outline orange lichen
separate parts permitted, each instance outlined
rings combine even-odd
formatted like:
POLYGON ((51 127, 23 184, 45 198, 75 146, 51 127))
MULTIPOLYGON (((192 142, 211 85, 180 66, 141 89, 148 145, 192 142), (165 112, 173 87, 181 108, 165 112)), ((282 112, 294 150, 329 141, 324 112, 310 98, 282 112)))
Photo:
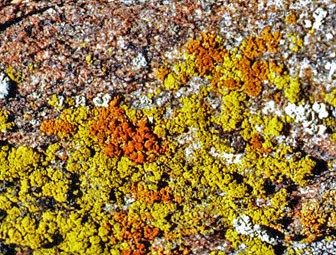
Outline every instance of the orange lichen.
POLYGON ((236 66, 242 73, 242 78, 245 82, 244 85, 244 89, 247 94, 252 97, 256 97, 260 95, 262 91, 262 81, 267 80, 267 76, 269 73, 269 65, 266 61, 252 60, 249 59, 245 56, 243 56, 241 60, 237 62, 236 66))
MULTIPOLYGON (((217 58, 212 64, 201 62, 203 61, 198 60, 198 63, 206 64, 204 68, 210 68, 218 65, 218 68, 207 69, 207 72, 212 74, 211 79, 211 84, 216 87, 220 88, 224 87, 231 90, 238 89, 243 85, 244 92, 254 98, 259 96, 263 89, 263 82, 268 79, 268 75, 272 72, 279 74, 282 72, 282 67, 277 66, 276 64, 270 61, 260 60, 261 57, 267 52, 271 52, 275 53, 280 39, 280 33, 276 32, 272 33, 269 27, 264 29, 263 33, 258 37, 250 36, 242 44, 240 48, 242 55, 238 57, 234 51, 227 52, 221 49, 223 48, 217 46, 218 49, 222 50, 221 54, 216 52, 215 56, 219 56, 223 59, 217 58), (231 76, 227 77, 229 72, 231 76)), ((198 44, 194 41, 192 45, 193 47, 191 52, 200 45, 203 38, 200 38, 198 44)), ((194 53, 194 54, 199 60, 202 51, 198 55, 194 53)))
POLYGON ((73 134, 76 129, 74 125, 70 124, 68 121, 61 119, 51 120, 53 119, 49 119, 45 120, 41 123, 40 130, 44 132, 48 135, 57 135, 61 137, 69 136, 69 135, 73 134))
POLYGON ((251 147, 252 151, 260 151, 258 150, 262 149, 262 139, 261 135, 254 135, 250 140, 251 147))
POLYGON ((129 248, 122 251, 122 254, 139 255, 148 253, 148 247, 145 246, 148 241, 154 240, 155 237, 159 235, 160 231, 159 229, 149 224, 144 223, 144 219, 140 220, 128 214, 124 210, 115 214, 113 218, 115 222, 121 224, 121 229, 117 236, 113 236, 111 239, 112 243, 116 243, 118 241, 125 241, 129 244, 129 248))
POLYGON ((196 68, 198 73, 202 76, 207 74, 214 69, 215 66, 222 61, 226 51, 223 46, 220 42, 215 34, 203 33, 200 38, 196 40, 192 40, 187 44, 186 49, 189 54, 193 54, 196 58, 196 68))
MULTIPOLYGON (((303 200, 295 209, 293 213, 293 218, 295 218, 299 227, 300 234, 305 237, 305 242, 313 242, 317 239, 325 235, 328 230, 335 228, 336 224, 335 206, 336 196, 336 191, 332 189, 323 194, 322 199, 318 198, 311 198, 303 200)), ((316 187, 315 192, 311 194, 317 194, 318 187, 316 187)))
POLYGON ((237 89, 241 87, 241 83, 240 82, 233 79, 230 79, 226 80, 221 83, 218 84, 221 85, 226 88, 232 90, 237 89))
POLYGON ((327 215, 323 212, 319 202, 311 200, 306 200, 302 205, 302 206, 301 210, 297 211, 295 213, 298 218, 300 222, 302 227, 301 234, 305 236, 306 236, 306 241, 308 242, 312 242, 323 235, 323 228, 326 222, 326 219, 327 215))
POLYGON ((275 53, 281 37, 279 32, 272 33, 270 27, 267 27, 259 37, 255 37, 251 36, 246 39, 241 48, 243 55, 239 62, 237 60, 235 67, 241 71, 241 77, 244 82, 244 89, 247 94, 252 97, 256 97, 260 95, 262 91, 262 82, 267 79, 271 67, 278 70, 277 66, 272 62, 263 61, 258 59, 263 56, 263 54, 267 52, 271 52, 275 53))
POLYGON ((149 127, 149 124, 147 119, 140 120, 135 123, 132 123, 125 113, 124 109, 118 106, 119 101, 119 97, 117 97, 112 100, 107 108, 98 108, 98 118, 93 121, 90 128, 90 133, 94 136, 98 138, 99 145, 104 149, 105 154, 111 157, 118 157, 125 156, 127 157, 136 163, 142 163, 153 158, 153 156, 159 155, 162 151, 162 147, 160 147, 158 138, 149 127))
POLYGON ((267 148, 264 148, 263 145, 264 140, 262 136, 260 134, 256 134, 252 136, 249 142, 250 142, 251 147, 250 148, 252 152, 255 152, 263 154, 267 154, 271 152, 271 149, 267 148))
POLYGON ((267 52, 271 52, 275 53, 277 51, 277 47, 281 38, 280 32, 276 32, 272 33, 270 27, 266 27, 263 31, 261 35, 258 37, 251 36, 246 39, 246 42, 242 48, 243 54, 248 58, 252 60, 262 56, 263 54, 267 52))
POLYGON ((185 62, 175 67, 175 74, 169 74, 169 71, 164 68, 159 68, 157 72, 157 77, 164 82, 165 86, 169 88, 177 88, 176 82, 185 83, 194 75, 209 78, 211 85, 220 89, 225 88, 231 90, 241 89, 242 85, 245 93, 251 97, 256 98, 262 93, 263 87, 263 82, 267 80, 270 73, 280 74, 282 71, 282 67, 278 67, 273 61, 260 60, 266 52, 272 53, 276 53, 281 36, 280 32, 271 32, 271 27, 266 27, 260 36, 251 36, 242 42, 241 46, 231 51, 226 50, 223 43, 223 39, 214 34, 206 33, 201 34, 200 38, 191 40, 185 47, 187 53, 185 62))
POLYGON ((261 94, 262 90, 262 85, 260 81, 256 80, 248 80, 244 85, 245 92, 250 96, 256 98, 254 97, 258 97, 261 94))

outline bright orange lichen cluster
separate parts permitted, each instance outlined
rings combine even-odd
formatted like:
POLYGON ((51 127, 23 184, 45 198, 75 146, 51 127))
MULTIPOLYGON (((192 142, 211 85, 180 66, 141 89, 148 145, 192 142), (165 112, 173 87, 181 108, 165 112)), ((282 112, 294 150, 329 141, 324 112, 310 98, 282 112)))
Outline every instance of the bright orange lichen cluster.
POLYGON ((220 84, 224 87, 230 90, 232 90, 239 89, 241 86, 241 82, 237 81, 233 79, 228 79, 226 80, 225 80, 220 84))
POLYGON ((269 72, 268 65, 269 64, 265 61, 261 61, 253 59, 254 60, 249 60, 248 58, 244 56, 241 61, 237 62, 242 68, 241 67, 242 72, 242 76, 245 81, 244 84, 244 89, 247 94, 252 97, 256 97, 260 95, 262 91, 262 82, 267 79, 268 78, 266 78, 269 72))
POLYGON ((271 28, 270 27, 266 27, 263 31, 260 36, 256 37, 252 36, 248 37, 245 42, 242 49, 243 53, 248 59, 253 60, 257 58, 262 56, 265 52, 270 52, 275 53, 277 50, 277 48, 281 38, 281 35, 279 31, 273 32, 271 32, 271 28))
POLYGON ((267 148, 268 149, 263 148, 263 141, 264 143, 263 137, 259 134, 255 134, 257 135, 253 135, 250 140, 251 148, 252 151, 254 152, 258 152, 263 154, 263 153, 267 154, 271 152, 271 150, 267 148))
POLYGON ((193 54, 196 58, 196 71, 202 76, 209 74, 210 71, 214 69, 214 67, 222 61, 224 56, 226 52, 223 45, 219 39, 216 34, 203 33, 200 38, 196 40, 192 40, 187 44, 186 49, 189 54, 193 54))
POLYGON ((58 135, 59 137, 63 137, 71 135, 75 132, 76 128, 75 126, 70 123, 66 120, 60 119, 52 120, 54 119, 46 119, 41 123, 40 130, 44 132, 48 135, 58 135))
POLYGON ((116 224, 119 224, 120 228, 120 232, 117 237, 112 237, 111 240, 112 243, 116 243, 119 241, 126 241, 129 247, 122 251, 122 255, 138 255, 147 254, 148 250, 148 247, 146 247, 146 243, 153 240, 157 236, 159 235, 160 231, 159 229, 149 224, 144 223, 144 221, 138 219, 129 214, 125 211, 122 211, 115 214, 113 218, 116 224))
MULTIPOLYGON (((267 52, 275 53, 281 37, 279 32, 272 33, 270 27, 267 27, 259 37, 252 36, 248 37, 242 44, 239 49, 242 54, 237 58, 237 51, 227 51, 221 42, 223 40, 213 34, 203 33, 200 38, 196 40, 192 40, 187 44, 186 49, 187 53, 195 57, 195 72, 202 76, 208 75, 211 80, 211 84, 219 88, 224 87, 231 90, 241 88, 242 84, 245 92, 252 97, 258 97, 261 93, 263 88, 262 83, 267 80, 267 76, 270 72, 270 67, 277 66, 272 62, 259 59, 267 52), (226 73, 235 73, 234 78, 230 77, 226 77, 226 73)), ((187 75, 182 71, 179 76, 183 78, 187 75)), ((181 79, 182 82, 188 79, 181 79)), ((278 73, 282 71, 277 69, 278 73)))
POLYGON ((98 138, 100 146, 104 148, 105 154, 111 157, 118 157, 125 156, 137 163, 141 163, 154 158, 152 157, 158 155, 163 151, 159 144, 158 137, 154 134, 152 132, 149 126, 147 119, 143 119, 133 124, 127 116, 122 108, 118 106, 119 101, 119 97, 116 97, 109 105, 107 108, 98 108, 98 119, 93 121, 90 130, 92 135, 98 138))
POLYGON ((244 85, 244 89, 248 95, 252 97, 256 97, 260 95, 262 91, 262 81, 267 80, 267 76, 270 71, 269 65, 276 65, 272 62, 263 61, 258 59, 261 57, 267 52, 276 53, 277 51, 277 47, 281 38, 281 36, 279 32, 272 33, 270 27, 267 27, 259 37, 255 37, 251 36, 246 39, 245 44, 243 44, 241 48, 243 55, 242 59, 237 63, 241 68, 238 69, 242 71, 242 77, 245 82, 244 85))

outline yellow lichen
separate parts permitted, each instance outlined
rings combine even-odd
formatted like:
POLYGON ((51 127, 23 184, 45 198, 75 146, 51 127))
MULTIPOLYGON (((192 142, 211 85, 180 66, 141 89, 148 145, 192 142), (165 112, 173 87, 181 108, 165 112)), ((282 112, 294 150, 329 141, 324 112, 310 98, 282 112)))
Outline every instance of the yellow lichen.
MULTIPOLYGON (((166 66, 157 68, 157 76, 163 85, 150 92, 147 97, 154 100, 169 91, 174 95, 174 106, 167 105, 160 107, 131 106, 128 98, 114 97, 107 107, 87 106, 77 106, 75 99, 52 96, 48 104, 57 109, 58 117, 42 120, 40 128, 44 135, 53 135, 56 140, 37 150, 24 146, 14 146, 4 141, 0 148, 0 179, 1 183, 0 206, 1 214, 0 237, 7 244, 16 244, 23 253, 33 250, 34 254, 188 254, 203 241, 211 254, 215 254, 209 244, 209 236, 227 243, 228 250, 248 254, 274 254, 276 248, 259 236, 261 228, 266 237, 270 232, 280 232, 284 237, 280 242, 286 247, 290 245, 291 236, 284 223, 288 216, 300 225, 305 241, 312 241, 335 227, 335 212, 328 210, 335 201, 335 194, 331 192, 323 195, 323 203, 309 207, 310 201, 304 201, 298 206, 293 205, 292 195, 297 193, 315 177, 318 161, 307 152, 303 153, 296 148, 281 142, 291 126, 295 125, 288 117, 276 111, 276 115, 260 109, 272 98, 280 104, 287 100, 292 103, 299 103, 302 98, 299 78, 290 76, 283 65, 270 61, 268 55, 277 52, 281 33, 273 32, 268 26, 259 36, 250 36, 243 40, 242 44, 231 50, 225 49, 225 40, 215 34, 205 33, 187 44, 181 59, 170 68, 166 66), (251 234, 240 234, 233 221, 245 214, 251 221, 251 231, 260 228, 251 234), (180 92, 191 84, 194 78, 201 78, 203 85, 184 94, 180 92)), ((4 112, 0 117, 0 122, 7 129, 8 114, 4 112)), ((333 131, 334 117, 321 121, 333 131)), ((333 104, 333 92, 324 97, 329 104, 333 104)), ((89 65, 92 61, 91 57, 86 59, 89 65)), ((330 159, 327 167, 333 167, 330 159)))
POLYGON ((4 131, 9 130, 14 126, 14 123, 13 122, 9 122, 8 120, 9 116, 8 112, 4 111, 0 111, 0 131, 4 131))

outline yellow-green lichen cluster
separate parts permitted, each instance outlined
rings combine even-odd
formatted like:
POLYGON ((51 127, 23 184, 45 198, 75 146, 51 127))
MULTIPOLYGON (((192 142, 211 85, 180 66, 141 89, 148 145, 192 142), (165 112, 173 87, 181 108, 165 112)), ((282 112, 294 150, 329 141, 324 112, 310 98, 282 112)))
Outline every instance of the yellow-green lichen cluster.
MULTIPOLYGON (((217 247, 225 242, 226 253, 239 250, 241 254, 276 254, 276 246, 289 247, 295 236, 289 235, 285 223, 288 217, 303 218, 309 211, 306 207, 298 211, 292 204, 294 191, 305 186, 315 174, 317 162, 312 156, 297 151, 277 138, 284 136, 293 122, 284 115, 253 110, 258 103, 269 101, 267 90, 275 90, 283 102, 300 103, 300 79, 291 76, 279 65, 266 59, 267 54, 276 53, 281 34, 267 28, 257 37, 248 37, 234 50, 226 50, 224 39, 215 35, 204 33, 199 39, 190 41, 187 45, 183 60, 172 67, 159 67, 157 75, 163 82, 158 94, 168 90, 173 93, 186 86, 197 76, 203 82, 198 90, 178 98, 178 107, 165 106, 140 109, 131 109, 127 98, 114 97, 107 107, 91 106, 75 106, 73 98, 65 98, 61 105, 57 96, 53 96, 48 102, 61 113, 57 119, 46 119, 39 125, 43 135, 52 137, 54 142, 39 150, 23 146, 0 144, 0 180, 2 184, 0 196, 0 209, 1 215, 0 238, 6 244, 15 244, 18 251, 39 254, 192 254, 201 243, 205 243, 210 254, 225 254, 217 247), (242 230, 234 222, 243 217, 249 218, 249 230, 242 230), (217 101, 220 107, 214 107, 210 99, 217 101), (277 244, 268 240, 277 239, 277 244)), ((308 242, 311 235, 319 236, 323 233, 331 233, 335 228, 335 216, 331 211, 320 220, 333 219, 326 229, 320 226, 310 229, 309 222, 304 221, 305 232, 301 232, 308 242)), ((12 124, 7 121, 7 113, 0 113, 1 130, 9 129, 12 124)), ((92 58, 86 57, 88 65, 92 58)))

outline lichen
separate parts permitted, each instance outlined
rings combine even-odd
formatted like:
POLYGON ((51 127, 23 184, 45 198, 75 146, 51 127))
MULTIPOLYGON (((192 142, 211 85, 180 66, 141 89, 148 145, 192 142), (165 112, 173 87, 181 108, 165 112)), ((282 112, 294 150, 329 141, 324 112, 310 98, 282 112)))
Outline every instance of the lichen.
MULTIPOLYGON (((161 86, 147 95, 153 100, 167 92, 171 93, 175 106, 131 106, 130 98, 104 94, 108 100, 96 101, 103 96, 99 94, 90 102, 79 105, 77 98, 52 96, 48 103, 57 114, 55 118, 46 116, 39 127, 49 144, 39 150, 24 146, 15 146, 6 142, 0 145, 0 181, 1 185, 0 202, 1 217, 0 238, 7 244, 16 244, 22 251, 37 254, 155 254, 188 254, 201 242, 208 243, 209 254, 224 254, 209 243, 209 238, 218 243, 225 243, 228 251, 243 254, 276 254, 279 242, 286 249, 295 238, 302 237, 308 243, 335 229, 336 216, 332 208, 336 196, 333 192, 323 194, 324 203, 294 197, 317 177, 320 164, 316 157, 284 142, 290 131, 295 132, 298 124, 302 124, 290 110, 310 108, 303 95, 299 77, 291 77, 283 65, 273 62, 268 56, 277 53, 281 34, 267 27, 259 36, 249 36, 236 48, 227 50, 224 39, 215 34, 205 33, 185 46, 181 59, 170 67, 166 65, 157 68, 157 77, 161 82, 161 86), (286 223, 289 217, 299 223, 302 231, 290 235, 286 223), (195 77, 203 82, 200 86, 186 93, 180 92, 193 84, 195 77), (280 110, 264 110, 273 94, 275 95, 272 107, 280 110), (281 110, 280 103, 288 107, 281 110)), ((320 122, 333 131, 334 117, 328 114, 326 106, 316 103, 314 109, 323 109, 320 122)), ((0 112, 0 129, 9 131, 16 124, 8 121, 8 112, 0 112)), ((333 93, 325 95, 325 101, 333 106, 333 93)))
POLYGON ((10 130, 14 125, 14 123, 10 121, 9 120, 9 116, 8 112, 4 111, 0 111, 0 131, 5 132, 3 131, 10 130))

